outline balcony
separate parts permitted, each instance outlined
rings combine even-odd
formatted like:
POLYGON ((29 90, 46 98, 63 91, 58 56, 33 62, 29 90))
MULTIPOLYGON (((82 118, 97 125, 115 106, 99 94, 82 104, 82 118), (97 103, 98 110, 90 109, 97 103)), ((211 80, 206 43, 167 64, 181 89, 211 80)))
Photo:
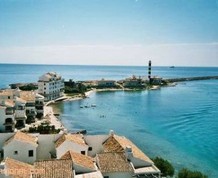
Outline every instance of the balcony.
POLYGON ((26 110, 26 115, 29 116, 35 116, 37 114, 36 111, 32 110, 26 110))
POLYGON ((13 115, 14 114, 14 110, 12 109, 6 109, 5 114, 6 115, 13 115))
POLYGON ((44 102, 40 101, 36 101, 35 104, 35 106, 43 106, 44 104, 44 102))
POLYGON ((14 128, 12 125, 9 125, 5 126, 5 132, 13 132, 14 128))
POLYGON ((26 103, 26 107, 35 107, 35 103, 26 103))
POLYGON ((5 118, 5 122, 4 125, 6 126, 10 126, 15 124, 15 123, 12 118, 7 118, 6 120, 5 118))
POLYGON ((25 107, 23 106, 18 106, 17 105, 16 110, 22 110, 20 111, 25 110, 25 107))
POLYGON ((43 110, 45 108, 42 106, 36 106, 36 109, 39 110, 43 110))

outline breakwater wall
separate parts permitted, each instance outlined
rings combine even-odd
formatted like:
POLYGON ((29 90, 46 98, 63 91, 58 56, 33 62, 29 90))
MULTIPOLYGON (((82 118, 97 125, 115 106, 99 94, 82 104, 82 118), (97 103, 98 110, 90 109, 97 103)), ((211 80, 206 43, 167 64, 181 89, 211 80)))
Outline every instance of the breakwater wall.
POLYGON ((199 77, 189 77, 179 78, 165 79, 165 81, 170 82, 181 82, 188 81, 203 80, 207 80, 218 79, 218 76, 203 76, 199 77))

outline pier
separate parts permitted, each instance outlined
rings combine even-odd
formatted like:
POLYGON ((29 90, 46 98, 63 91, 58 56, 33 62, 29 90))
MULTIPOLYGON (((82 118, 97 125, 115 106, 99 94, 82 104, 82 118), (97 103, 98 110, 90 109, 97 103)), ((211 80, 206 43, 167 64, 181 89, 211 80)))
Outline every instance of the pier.
POLYGON ((179 78, 165 79, 164 80, 171 83, 176 82, 192 81, 203 80, 207 80, 218 79, 218 76, 203 76, 199 77, 189 77, 179 78))

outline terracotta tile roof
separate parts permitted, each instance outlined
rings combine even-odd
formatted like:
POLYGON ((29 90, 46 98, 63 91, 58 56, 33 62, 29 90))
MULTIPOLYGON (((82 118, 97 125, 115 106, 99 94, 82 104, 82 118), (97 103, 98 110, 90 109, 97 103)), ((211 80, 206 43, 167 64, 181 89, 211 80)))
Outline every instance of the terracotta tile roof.
POLYGON ((24 142, 35 145, 36 147, 37 145, 37 138, 35 137, 19 131, 17 132, 4 143, 4 146, 9 144, 11 141, 15 140, 19 141, 24 142))
POLYGON ((97 154, 96 159, 97 159, 97 163, 101 172, 103 173, 116 172, 133 172, 133 170, 130 164, 127 160, 124 154, 125 153, 117 153, 113 152, 115 153, 107 153, 97 154))
POLYGON ((13 90, 9 89, 5 89, 7 90, 2 90, 0 91, 0 95, 6 96, 10 96, 13 95, 13 90))
POLYGON ((55 143, 56 148, 60 146, 61 144, 67 140, 81 145, 87 146, 87 145, 84 140, 83 137, 83 135, 81 134, 63 134, 55 143))
POLYGON ((13 100, 8 99, 6 100, 5 101, 5 106, 8 107, 14 107, 15 104, 13 100))
POLYGON ((69 159, 73 161, 73 163, 74 163, 83 167, 88 168, 94 170, 95 170, 94 162, 93 158, 89 157, 90 156, 83 155, 79 153, 73 152, 75 151, 69 150, 71 151, 67 151, 61 158, 62 159, 69 159))
POLYGON ((72 169, 72 161, 70 160, 45 160, 43 161, 36 161, 34 164, 35 169, 42 169, 44 170, 44 174, 42 175, 33 175, 33 178, 74 178, 74 175, 72 169))
POLYGON ((16 97, 16 101, 21 102, 19 103, 24 103, 25 105, 26 101, 27 100, 21 99, 23 98, 16 97))
POLYGON ((133 156, 136 158, 146 161, 146 162, 153 163, 153 161, 147 156, 134 144, 128 139, 127 138, 115 135, 114 136, 110 136, 103 144, 104 150, 104 152, 125 152, 126 147, 130 147, 132 148, 133 156))
POLYGON ((30 172, 33 168, 34 169, 33 165, 28 164, 23 162, 21 162, 17 160, 9 158, 6 158, 5 161, 5 169, 8 170, 9 175, 14 178, 30 178, 30 172), (10 174, 10 170, 14 170, 14 172, 10 174), (22 174, 19 173, 19 171, 22 171, 22 174))
POLYGON ((20 94, 20 98, 27 101, 31 101, 35 102, 35 93, 32 91, 21 91, 20 94))

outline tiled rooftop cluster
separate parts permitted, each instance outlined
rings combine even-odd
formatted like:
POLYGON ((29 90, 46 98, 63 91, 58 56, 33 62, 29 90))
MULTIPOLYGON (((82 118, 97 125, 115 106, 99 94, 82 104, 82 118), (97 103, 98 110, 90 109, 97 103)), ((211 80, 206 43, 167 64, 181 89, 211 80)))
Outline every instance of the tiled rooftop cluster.
MULTIPOLYGON (((10 150, 16 150, 15 144, 19 147, 23 147, 20 152, 24 152, 31 148, 35 149, 35 158, 31 163, 28 159, 23 159, 7 152, 2 163, 5 169, 23 169, 28 170, 32 169, 32 175, 28 174, 23 175, 23 177, 44 178, 66 178, 70 177, 81 178, 101 178, 109 176, 110 177, 121 177, 130 178, 137 175, 141 177, 146 176, 153 176, 160 177, 160 171, 156 168, 154 164, 140 149, 127 138, 113 134, 106 135, 88 136, 80 134, 75 134, 49 135, 45 136, 37 134, 33 135, 20 132, 17 132, 8 138, 4 138, 3 150, 6 148, 10 150), (43 142, 48 144, 51 148, 48 153, 54 152, 57 158, 43 159, 39 155, 42 153, 36 149, 43 149, 43 142), (38 170, 40 172, 33 172, 38 170)), ((19 177, 19 175, 11 175, 11 177, 19 177)))

